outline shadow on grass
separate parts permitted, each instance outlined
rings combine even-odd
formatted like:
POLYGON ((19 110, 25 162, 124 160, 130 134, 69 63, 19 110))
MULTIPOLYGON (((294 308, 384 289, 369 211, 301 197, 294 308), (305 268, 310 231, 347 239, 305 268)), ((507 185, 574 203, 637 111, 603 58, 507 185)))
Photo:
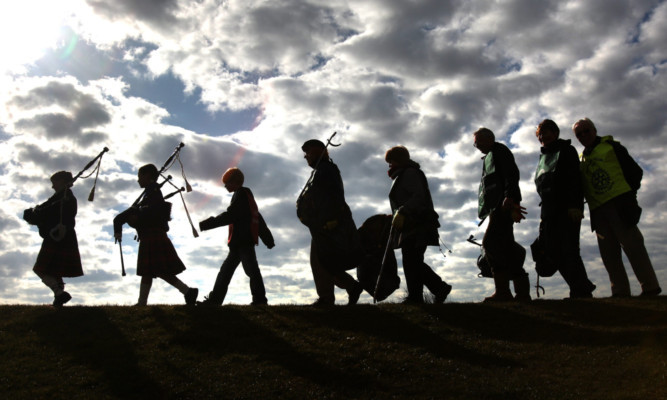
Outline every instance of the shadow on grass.
MULTIPOLYGON (((634 346, 648 340, 653 341, 659 337, 667 337, 667 314, 655 311, 653 304, 667 299, 646 300, 640 299, 625 300, 621 302, 599 300, 557 301, 535 301, 531 303, 494 305, 470 304, 454 304, 441 307, 424 307, 424 311, 443 323, 477 333, 484 337, 520 343, 555 343, 579 346, 634 346)), ((667 343, 662 342, 667 348, 667 343)))
MULTIPOLYGON (((311 313, 304 309, 293 312, 291 317, 303 324, 318 324, 340 332, 360 334, 375 338, 381 342, 400 343, 410 347, 420 348, 424 351, 440 358, 458 361, 464 361, 469 364, 480 366, 515 367, 520 366, 517 362, 491 354, 479 352, 471 348, 467 348, 448 338, 452 330, 439 330, 437 333, 412 322, 403 314, 396 312, 399 308, 409 313, 422 307, 396 306, 387 307, 367 306, 354 307, 354 312, 349 308, 336 308, 327 313, 315 310, 311 313)), ((435 308, 429 305, 424 308, 435 308)))
POLYGON ((353 395, 374 380, 373 376, 359 374, 358 371, 346 371, 330 364, 328 358, 337 356, 333 354, 321 355, 309 345, 300 347, 294 341, 293 331, 284 338, 267 325, 267 318, 272 312, 269 307, 250 312, 248 307, 225 306, 227 307, 184 309, 189 323, 186 327, 174 325, 171 313, 159 308, 151 308, 152 315, 156 322, 172 334, 172 343, 201 354, 204 360, 217 360, 215 367, 224 370, 227 365, 238 365, 239 358, 246 361, 247 366, 235 370, 230 374, 239 381, 239 390, 243 390, 243 380, 249 379, 247 375, 254 373, 254 366, 263 365, 260 369, 270 369, 273 365, 290 372, 291 376, 286 376, 286 381, 297 377, 312 383, 316 387, 345 396, 353 395), (257 321, 252 321, 252 317, 257 317, 257 321), (345 383, 344 387, 340 386, 341 381, 345 383))
MULTIPOLYGON (((32 327, 44 343, 73 361, 88 368, 94 373, 99 373, 103 380, 99 382, 89 382, 93 386, 106 386, 106 392, 122 398, 159 398, 166 395, 161 388, 138 364, 138 358, 134 350, 138 344, 130 342, 109 317, 104 309, 93 307, 71 307, 64 309, 46 309, 44 313, 34 320, 32 327), (65 314, 67 323, 63 323, 65 314)), ((68 382, 61 382, 62 386, 68 385, 68 382)))

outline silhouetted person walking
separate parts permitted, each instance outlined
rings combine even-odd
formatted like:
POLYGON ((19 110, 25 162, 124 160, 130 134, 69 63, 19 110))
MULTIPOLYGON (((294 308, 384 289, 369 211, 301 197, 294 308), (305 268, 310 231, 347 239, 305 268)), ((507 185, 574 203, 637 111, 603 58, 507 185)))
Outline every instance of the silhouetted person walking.
POLYGON ((482 176, 479 189, 478 215, 480 219, 489 218, 489 222, 482 243, 486 257, 492 271, 495 288, 495 293, 483 301, 509 301, 513 299, 509 286, 509 281, 513 280, 517 300, 530 300, 528 275, 523 268, 523 264, 516 261, 525 259, 525 251, 514 239, 513 224, 524 219, 525 209, 520 206, 521 196, 519 185, 519 171, 511 151, 504 145, 495 141, 495 136, 492 131, 486 128, 480 128, 474 134, 474 146, 484 154, 482 176), (522 253, 523 257, 519 257, 517 253, 522 253))
POLYGON ((144 196, 138 204, 123 212, 114 218, 114 236, 119 242, 122 238, 122 224, 127 223, 137 230, 139 245, 137 264, 137 275, 142 277, 140 287, 140 292, 137 306, 147 306, 147 301, 154 278, 160 278, 179 290, 183 294, 187 305, 195 305, 199 289, 189 287, 175 276, 185 270, 185 266, 178 256, 174 247, 167 234, 169 228, 168 221, 170 220, 171 204, 165 201, 161 192, 160 186, 157 182, 159 175, 157 168, 152 164, 148 164, 141 167, 138 172, 138 182, 141 188, 145 189, 144 196))
POLYGON ((47 201, 33 208, 25 210, 23 218, 30 224, 38 226, 40 236, 44 239, 33 269, 36 275, 40 277, 43 283, 53 291, 54 295, 53 306, 59 307, 71 300, 71 295, 65 291, 63 277, 78 277, 84 275, 82 267, 75 228, 75 217, 77 213, 77 201, 71 189, 73 180, 72 173, 65 171, 59 171, 51 176, 52 187, 55 192, 47 201))
POLYGON ((443 281, 424 261, 424 254, 428 245, 439 245, 438 226, 439 228, 439 215, 435 212, 431 195, 426 177, 419 164, 410 159, 409 151, 404 146, 395 146, 385 152, 385 160, 389 165, 388 175, 393 180, 389 196, 389 200, 393 215, 392 226, 396 233, 394 244, 397 248, 401 248, 403 267, 408 291, 408 295, 404 302, 420 304, 424 302, 423 293, 423 286, 427 287, 433 294, 435 303, 443 303, 451 291, 452 286, 443 281))
POLYGON ((629 297, 631 294, 629 282, 621 254, 622 248, 628 258, 642 289, 641 296, 656 296, 662 292, 644 243, 644 238, 637 225, 642 211, 637 202, 637 192, 640 187, 643 171, 629 154, 626 148, 609 136, 599 137, 595 126, 590 119, 584 118, 576 122, 572 128, 577 138, 584 147, 581 165, 584 193, 589 206, 592 230, 596 232, 601 258, 610 278, 612 297, 629 297))
POLYGON ((312 178, 297 201, 297 215, 302 223, 308 227, 311 234, 310 262, 318 298, 313 305, 320 306, 334 305, 335 301, 334 285, 346 290, 348 294, 348 305, 356 304, 363 290, 361 284, 345 271, 357 267, 362 253, 357 230, 348 205, 345 201, 343 183, 339 169, 330 158, 325 145, 321 141, 313 139, 305 142, 302 147, 307 164, 315 170, 312 178))
POLYGON ((253 195, 250 189, 243 186, 244 176, 241 170, 237 168, 230 168, 222 175, 222 181, 228 192, 234 193, 227 211, 215 217, 211 217, 199 223, 200 230, 203 231, 227 225, 229 226, 228 240, 229 252, 221 267, 216 279, 213 289, 205 300, 197 304, 207 306, 218 306, 222 304, 226 295, 230 281, 237 267, 241 262, 245 273, 249 278, 252 297, 251 305, 266 305, 267 301, 265 288, 255 253, 255 247, 258 243, 258 237, 271 250, 275 245, 272 235, 259 211, 253 195))
POLYGON ((583 216, 583 194, 578 155, 570 140, 559 139, 560 130, 554 121, 546 119, 537 126, 536 135, 542 146, 535 176, 535 185, 541 200, 541 218, 539 230, 539 242, 545 255, 559 272, 570 288, 570 298, 590 298, 596 286, 589 280, 581 257, 579 244, 581 223, 583 216))

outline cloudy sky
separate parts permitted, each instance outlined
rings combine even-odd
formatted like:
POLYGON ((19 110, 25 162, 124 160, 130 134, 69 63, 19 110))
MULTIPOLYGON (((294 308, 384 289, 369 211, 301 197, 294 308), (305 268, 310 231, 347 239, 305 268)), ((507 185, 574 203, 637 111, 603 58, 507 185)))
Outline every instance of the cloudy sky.
MULTIPOLYGON (((134 233, 126 226, 123 247, 128 275, 121 278, 119 251, 112 238, 111 220, 140 194, 135 170, 146 162, 160 166, 180 142, 186 143, 180 155, 193 191, 183 195, 195 223, 223 211, 231 199, 218 180, 227 167, 240 166, 278 243, 271 251, 259 244, 258 256, 271 304, 310 303, 316 298, 308 261, 309 233, 295 217, 295 200, 310 173, 299 146, 310 137, 324 140, 337 130, 341 145, 330 153, 343 174, 347 198, 358 226, 373 214, 389 212, 385 149, 398 144, 405 145, 427 174, 441 224, 440 237, 453 252, 431 246, 425 254, 431 266, 454 287, 449 302, 479 301, 493 291, 491 280, 476 278, 479 249, 465 241, 471 233, 480 239, 487 224, 477 227, 476 196, 481 169, 480 153, 473 148, 471 133, 480 126, 488 127, 513 150, 521 172, 521 187, 529 217, 515 228, 516 238, 526 249, 536 236, 540 206, 532 181, 539 152, 534 126, 546 117, 558 122, 562 136, 583 150, 569 129, 574 121, 587 115, 596 123, 599 133, 619 139, 646 170, 639 199, 644 211, 640 226, 662 286, 667 285, 667 253, 663 231, 667 220, 665 187, 660 183, 667 171, 667 159, 662 150, 667 138, 667 2, 650 0, 544 1, 459 1, 181 0, 23 0, 0 4, 0 156, 0 303, 50 304, 53 295, 31 271, 42 240, 35 229, 21 219, 23 210, 45 201, 52 193, 48 176, 61 169, 77 172, 106 146, 111 150, 104 156, 94 203, 86 201, 93 179, 78 180, 73 190, 79 201, 77 229, 85 277, 66 280, 73 304, 135 304, 138 294, 134 233)), ((226 253, 227 227, 205 232, 194 238, 179 198, 175 196, 170 235, 188 269, 179 277, 207 295, 226 253)), ((587 217, 582 228, 582 255, 598 297, 610 296, 609 284, 587 217)), ((248 280, 239 267, 225 303, 250 303, 248 280)), ((181 294, 160 280, 154 284, 148 303, 182 303, 181 294)), ((559 275, 541 281, 548 299, 562 298, 569 292, 559 275)), ((184 183, 178 164, 168 171, 180 187, 184 183)), ((535 282, 534 264, 527 259, 525 267, 535 282)), ((633 293, 639 294, 639 286, 630 271, 633 293)), ((389 301, 403 298, 405 284, 389 301)), ((345 292, 337 291, 338 302, 346 302, 345 292)), ((360 302, 373 302, 366 293, 360 302)))

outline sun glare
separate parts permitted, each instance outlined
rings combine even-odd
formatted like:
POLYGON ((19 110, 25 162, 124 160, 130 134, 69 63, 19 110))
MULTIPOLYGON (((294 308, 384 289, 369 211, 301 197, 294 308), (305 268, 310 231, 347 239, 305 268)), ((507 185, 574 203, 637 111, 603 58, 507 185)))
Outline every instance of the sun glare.
POLYGON ((67 1, 39 0, 21 0, 19 1, 4 1, 0 2, 0 45, 0 71, 14 71, 21 68, 24 64, 32 62, 40 57, 46 49, 55 45, 58 38, 58 32, 67 14, 67 1))

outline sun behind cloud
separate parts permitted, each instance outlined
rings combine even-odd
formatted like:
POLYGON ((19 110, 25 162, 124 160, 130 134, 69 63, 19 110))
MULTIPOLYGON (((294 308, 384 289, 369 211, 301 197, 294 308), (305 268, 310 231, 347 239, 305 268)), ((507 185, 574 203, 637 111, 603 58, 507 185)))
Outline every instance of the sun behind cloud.
POLYGON ((30 0, 23 0, 19 1, 3 1, 0 5, 0 35, 3 39, 0 43, 0 71, 19 72, 24 65, 32 62, 42 56, 47 49, 55 45, 59 39, 59 31, 67 15, 70 4, 69 0, 60 1, 30 0))

